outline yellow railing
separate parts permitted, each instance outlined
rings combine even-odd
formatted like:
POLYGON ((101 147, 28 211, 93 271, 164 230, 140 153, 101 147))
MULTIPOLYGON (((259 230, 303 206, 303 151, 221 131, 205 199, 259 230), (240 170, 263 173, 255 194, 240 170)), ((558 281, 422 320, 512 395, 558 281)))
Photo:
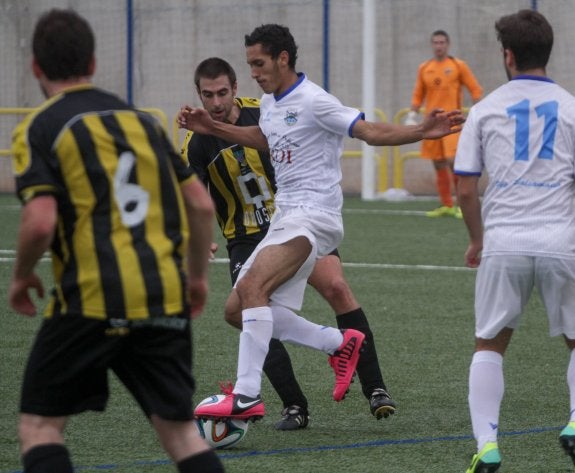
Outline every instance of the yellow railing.
MULTIPOLYGON (((400 146, 395 146, 392 151, 393 157, 393 182, 392 184, 393 188, 402 189, 404 188, 404 178, 403 174, 405 161, 409 159, 420 158, 421 156, 419 151, 414 151, 402 152, 400 146)), ((393 119, 393 123, 398 124, 403 123, 405 115, 409 112, 410 108, 405 108, 397 112, 393 119)))
MULTIPOLYGON (((377 192, 382 193, 386 191, 388 186, 388 173, 389 151, 389 147, 378 148, 383 152, 381 154, 375 153, 374 158, 376 165, 378 174, 377 183, 377 192)), ((356 151, 352 150, 344 150, 342 154, 342 158, 362 158, 363 153, 359 150, 356 151)), ((381 109, 374 109, 375 118, 381 122, 388 122, 388 119, 385 113, 381 109)))
MULTIPOLYGON (((0 115, 19 115, 24 116, 36 109, 32 108, 15 107, 13 108, 0 108, 0 115)), ((7 157, 11 156, 11 148, 0 148, 0 157, 7 157)))
MULTIPOLYGON (((377 192, 384 192, 388 186, 388 165, 390 157, 390 151, 389 147, 381 147, 381 153, 376 153, 374 158, 378 169, 377 192)), ((37 108, 17 107, 11 108, 0 108, 0 115, 13 115, 24 116, 36 110, 37 108)), ((141 110, 148 112, 155 116, 168 133, 169 131, 169 123, 166 115, 162 110, 155 108, 142 108, 141 110)), ((179 150, 180 144, 179 129, 175 118, 173 119, 171 129, 172 141, 175 148, 179 150)), ((359 150, 343 150, 342 158, 361 158, 363 153, 359 150)), ((394 146, 393 150, 394 174, 393 178, 394 186, 397 181, 397 169, 401 172, 403 167, 396 167, 396 153, 399 152, 399 148, 394 146)), ((383 123, 389 121, 386 115, 381 109, 374 109, 375 118, 383 123)), ((0 157, 7 157, 11 156, 11 148, 0 148, 0 157)), ((399 119, 397 114, 394 120, 399 119)), ((404 115, 400 115, 400 118, 404 115)))
MULTIPOLYGON (((374 158, 378 169, 378 192, 383 192, 387 189, 388 183, 388 173, 389 151, 389 147, 383 147, 382 154, 375 154, 374 158)), ((180 145, 179 129, 176 116, 172 122, 172 140, 177 150, 181 144, 180 145)), ((344 150, 342 154, 342 158, 362 158, 362 151, 358 150, 344 150)), ((374 112, 376 119, 382 122, 388 122, 388 119, 385 113, 379 109, 374 109, 374 112)))

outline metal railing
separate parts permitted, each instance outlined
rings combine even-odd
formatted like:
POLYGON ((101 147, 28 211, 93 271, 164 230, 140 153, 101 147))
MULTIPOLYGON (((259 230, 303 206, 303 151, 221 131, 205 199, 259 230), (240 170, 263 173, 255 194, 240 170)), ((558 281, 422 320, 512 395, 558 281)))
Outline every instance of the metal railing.
MULTIPOLYGON (((388 169, 390 157, 390 147, 381 147, 375 155, 375 161, 377 169, 377 192, 384 192, 388 187, 388 169)), ((403 167, 402 162, 410 157, 408 153, 401 156, 399 147, 393 147, 391 152, 393 157, 393 186, 398 188, 397 183, 402 183, 403 179, 402 175, 403 167)), ((5 115, 11 115, 23 117, 39 109, 36 108, 26 107, 13 107, 11 108, 0 108, 0 116, 5 115)), ((149 113, 156 117, 167 133, 170 133, 169 124, 166 114, 161 110, 157 108, 141 108, 141 110, 149 113)), ((178 126, 175 117, 171 124, 171 137, 174 147, 179 150, 181 145, 178 126)), ((342 156, 344 159, 357 159, 362 157, 362 150, 344 150, 342 156)), ((376 119, 382 122, 389 122, 386 115, 381 109, 374 109, 376 119)), ((0 157, 10 157, 12 153, 11 148, 0 148, 0 157)), ((399 120, 406 114, 407 108, 406 111, 400 111, 394 118, 394 123, 400 123, 399 120)))

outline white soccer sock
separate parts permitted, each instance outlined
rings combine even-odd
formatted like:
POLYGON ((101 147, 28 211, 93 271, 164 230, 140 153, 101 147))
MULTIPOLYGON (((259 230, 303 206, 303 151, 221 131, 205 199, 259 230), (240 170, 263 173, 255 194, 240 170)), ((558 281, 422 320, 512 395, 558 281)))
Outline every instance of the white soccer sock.
POLYGON ((479 452, 487 442, 497 442, 497 438, 500 406, 504 395, 503 356, 494 351, 478 351, 473 355, 469 375, 469 394, 468 399, 474 436, 477 442, 479 452))
POLYGON ((570 356, 570 360, 567 371, 567 381, 569 389, 570 397, 570 417, 569 422, 575 421, 575 350, 572 350, 570 356))
POLYGON ((262 307, 252 308, 243 310, 242 315, 243 327, 240 335, 237 374, 237 380, 233 390, 234 393, 240 393, 254 398, 260 394, 263 367, 265 359, 267 355, 273 329, 273 322, 271 309, 267 306, 262 307))
POLYGON ((309 321, 283 306, 274 305, 271 307, 274 322, 273 327, 273 337, 283 341, 319 350, 325 353, 332 354, 343 342, 343 335, 337 328, 323 326, 309 321))

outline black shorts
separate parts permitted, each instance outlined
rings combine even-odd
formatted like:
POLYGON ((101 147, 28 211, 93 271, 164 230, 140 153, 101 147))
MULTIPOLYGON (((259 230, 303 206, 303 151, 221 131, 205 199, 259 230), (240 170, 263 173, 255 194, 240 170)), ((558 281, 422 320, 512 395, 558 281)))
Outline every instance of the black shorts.
POLYGON ((155 414, 164 419, 181 421, 193 419, 192 396, 195 386, 191 371, 192 355, 191 329, 188 316, 183 316, 148 319, 152 324, 143 321, 132 327, 111 327, 110 322, 70 316, 44 320, 31 351, 24 377, 21 397, 20 412, 45 416, 67 416, 89 410, 104 411, 109 396, 108 371, 112 370, 134 397, 147 416, 155 414))
POLYGON ((227 245, 227 249, 230 262, 229 263, 229 268, 232 285, 234 285, 241 269, 243 265, 248 258, 265 235, 265 233, 263 233, 243 237, 229 241, 227 245))

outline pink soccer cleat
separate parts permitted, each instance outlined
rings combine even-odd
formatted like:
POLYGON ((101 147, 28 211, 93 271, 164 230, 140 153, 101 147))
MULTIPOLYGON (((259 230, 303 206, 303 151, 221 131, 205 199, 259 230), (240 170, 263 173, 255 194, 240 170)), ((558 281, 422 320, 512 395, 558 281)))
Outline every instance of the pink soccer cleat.
POLYGON ((344 339, 340 346, 328 360, 334 371, 336 379, 333 394, 334 400, 338 402, 344 399, 351 383, 360 357, 360 351, 365 340, 365 336, 362 332, 352 329, 342 331, 344 339))
POLYGON ((228 394, 213 395, 200 403, 196 408, 194 412, 196 416, 201 419, 213 419, 217 420, 224 419, 237 419, 246 421, 250 420, 254 421, 262 418, 265 414, 265 408, 260 395, 255 398, 239 394, 228 393, 228 394))

